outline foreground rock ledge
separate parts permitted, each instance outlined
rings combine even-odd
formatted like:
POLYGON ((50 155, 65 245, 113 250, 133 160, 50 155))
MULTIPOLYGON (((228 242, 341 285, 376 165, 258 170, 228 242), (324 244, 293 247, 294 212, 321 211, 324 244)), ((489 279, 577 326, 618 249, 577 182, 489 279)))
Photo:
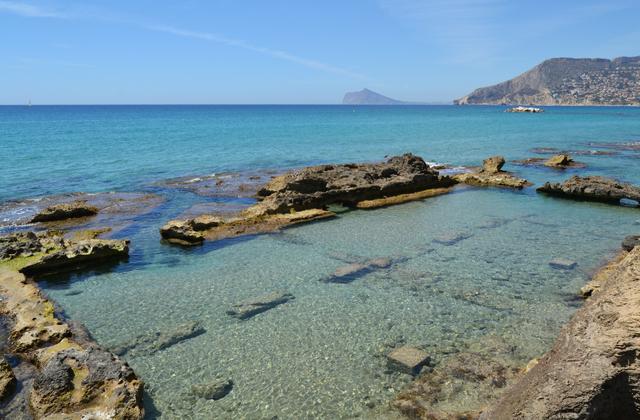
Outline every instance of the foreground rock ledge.
POLYGON ((600 271, 595 277, 599 286, 592 288, 590 297, 582 308, 577 311, 571 320, 562 330, 553 348, 527 373, 514 386, 510 387, 494 405, 484 411, 479 418, 487 420, 517 419, 635 419, 640 417, 640 323, 638 312, 640 297, 640 247, 636 247, 600 271))
POLYGON ((10 335, 10 347, 21 359, 36 366, 38 371, 29 394, 29 405, 35 418, 86 419, 93 418, 138 419, 143 418, 142 397, 142 383, 127 364, 114 355, 99 348, 95 343, 74 335, 69 326, 56 317, 53 304, 43 296, 36 285, 17 272, 0 267, 0 293, 2 297, 0 308, 3 315, 13 320, 10 335))
POLYGON ((327 210, 328 206, 336 204, 357 208, 374 208, 407 202, 446 193, 457 182, 448 176, 440 176, 439 172, 427 165, 422 158, 409 154, 392 157, 381 163, 326 165, 303 168, 275 177, 258 191, 260 202, 232 218, 222 218, 210 215, 202 216, 192 219, 170 221, 160 229, 161 236, 168 242, 183 245, 194 245, 202 243, 205 239, 214 240, 242 235, 269 232, 294 224, 332 217, 334 213, 327 210))

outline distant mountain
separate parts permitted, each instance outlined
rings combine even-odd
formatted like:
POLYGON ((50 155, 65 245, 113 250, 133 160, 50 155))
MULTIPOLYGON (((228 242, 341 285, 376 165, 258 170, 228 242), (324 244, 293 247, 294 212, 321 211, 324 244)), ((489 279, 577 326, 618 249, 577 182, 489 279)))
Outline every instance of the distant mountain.
POLYGON ((599 59, 554 58, 545 61, 528 71, 508 81, 492 86, 480 88, 464 97, 454 101, 455 104, 517 104, 540 105, 640 105, 640 57, 621 57, 612 60, 599 59))
POLYGON ((408 102, 399 101, 382 95, 365 88, 363 90, 356 92, 349 92, 345 94, 343 100, 343 104, 350 105, 399 105, 408 104, 408 102))

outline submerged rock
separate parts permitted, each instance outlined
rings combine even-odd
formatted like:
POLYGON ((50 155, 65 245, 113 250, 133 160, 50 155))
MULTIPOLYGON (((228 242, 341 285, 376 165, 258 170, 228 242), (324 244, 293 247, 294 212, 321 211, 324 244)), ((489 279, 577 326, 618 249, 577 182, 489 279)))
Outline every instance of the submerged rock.
POLYGON ((219 379, 212 382, 204 384, 200 384, 192 385, 191 390, 194 395, 200 398, 211 400, 218 400, 226 396, 233 388, 234 384, 232 380, 228 379, 219 379))
POLYGON ((8 398, 12 394, 15 389, 17 383, 16 378, 8 362, 3 357, 0 361, 0 402, 1 402, 8 398))
POLYGON ((640 289, 637 285, 640 268, 640 247, 635 249, 605 267, 596 277, 601 276, 600 285, 561 331, 552 349, 496 402, 482 413, 481 419, 502 420, 517 418, 532 419, 635 419, 640 417, 640 391, 637 385, 640 381, 640 360, 637 356, 640 352, 640 321, 637 304, 640 299, 640 289))
POLYGON ((450 233, 446 233, 437 237, 433 239, 433 242, 436 243, 447 246, 451 246, 456 244, 460 242, 473 236, 473 234, 469 232, 452 232, 450 233))
POLYGON ((113 353, 121 356, 126 355, 133 357, 150 355, 186 340, 200 335, 206 332, 199 322, 191 321, 177 326, 173 328, 141 335, 129 342, 116 346, 112 349, 113 353))
POLYGON ((368 260, 362 263, 353 263, 340 267, 330 276, 322 280, 325 282, 332 283, 349 283, 360 277, 361 277, 377 269, 384 269, 389 267, 395 263, 391 258, 376 258, 374 259, 368 260))
POLYGON ((640 201, 640 187, 635 186, 627 183, 622 183, 612 179, 598 176, 592 176, 584 177, 574 176, 562 183, 546 183, 537 189, 538 192, 545 193, 554 196, 579 200, 592 201, 614 204, 619 204, 621 199, 628 199, 636 201, 640 201))
POLYGON ((388 365, 390 369, 411 375, 417 375, 423 367, 429 363, 430 359, 429 355, 425 352, 414 347, 406 346, 401 347, 393 350, 387 356, 388 365))
POLYGON ((125 240, 107 240, 91 239, 72 243, 64 243, 64 249, 45 255, 37 261, 20 268, 20 272, 29 276, 60 272, 84 266, 90 263, 98 263, 110 260, 127 257, 129 250, 129 241, 125 240))
POLYGON ((239 319, 244 320, 248 319, 258 314, 283 304, 295 298, 292 294, 288 293, 275 292, 259 297, 250 299, 233 305, 231 309, 227 311, 227 314, 239 319))
POLYGON ((549 262, 549 266, 556 269, 570 270, 575 268, 578 265, 577 262, 563 258, 556 258, 549 262))
POLYGON ((90 205, 85 201, 80 200, 72 202, 56 204, 42 210, 34 216, 31 220, 32 223, 43 222, 58 221, 67 219, 91 216, 96 215, 99 211, 97 207, 90 205))

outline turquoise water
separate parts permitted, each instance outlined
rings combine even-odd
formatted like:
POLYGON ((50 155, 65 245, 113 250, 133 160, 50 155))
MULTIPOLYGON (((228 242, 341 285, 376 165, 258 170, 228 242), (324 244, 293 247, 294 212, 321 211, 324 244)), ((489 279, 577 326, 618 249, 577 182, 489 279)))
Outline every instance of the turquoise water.
MULTIPOLYGON (((0 201, 74 191, 146 191, 166 197, 164 204, 115 235, 133 240, 130 261, 104 271, 44 280, 41 285, 72 319, 84 323, 101 345, 110 348, 144 333, 169 329, 189 321, 200 321, 206 333, 151 355, 135 355, 126 358, 146 384, 148 417, 279 419, 326 418, 392 418, 398 415, 387 404, 412 378, 387 371, 384 353, 402 343, 423 347, 438 366, 452 354, 496 335, 514 349, 509 357, 519 366, 548 350, 561 326, 578 306, 573 296, 596 268, 616 251, 623 236, 637 231, 638 209, 567 201, 537 195, 534 190, 461 189, 452 194, 383 209, 342 213, 337 219, 288 229, 278 234, 224 241, 189 250, 159 244, 158 227, 165 221, 200 203, 235 200, 203 197, 158 186, 157 181, 178 176, 288 168, 323 162, 380 160, 386 155, 411 151, 430 161, 476 166, 485 157, 499 153, 512 160, 534 156, 528 149, 539 147, 579 150, 595 149, 588 142, 631 142, 640 140, 640 110, 632 108, 550 108, 542 115, 505 114, 499 107, 345 107, 339 106, 171 107, 0 107, 0 139, 6 164, 0 167, 0 201), (287 291, 296 299, 244 322, 224 313, 235 302, 274 291, 287 291), (374 271, 345 285, 321 282, 341 265, 386 256, 395 262, 390 268, 374 271), (190 385, 209 382, 219 376, 233 379, 234 391, 219 401, 200 400, 190 395, 190 385), (579 262, 575 270, 554 270, 547 264, 556 257, 579 262), (463 232, 469 237, 450 247, 434 242, 434 238, 463 232)), ((589 168, 562 174, 545 168, 507 166, 537 184, 575 174, 602 174, 640 183, 637 152, 627 151, 615 156, 575 156, 589 168)), ((469 409, 478 407, 473 383, 455 398, 442 404, 443 408, 469 409)))

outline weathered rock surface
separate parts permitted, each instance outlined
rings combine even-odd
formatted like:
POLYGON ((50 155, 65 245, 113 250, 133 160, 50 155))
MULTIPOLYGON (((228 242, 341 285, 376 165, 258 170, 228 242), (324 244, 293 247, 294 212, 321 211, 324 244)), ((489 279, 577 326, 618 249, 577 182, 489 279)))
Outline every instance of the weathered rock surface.
POLYGON ((7 398, 12 394, 15 388, 16 384, 16 379, 11 367, 4 357, 0 361, 0 402, 4 401, 7 398))
POLYGON ((488 158, 483 161, 482 171, 486 173, 498 173, 502 171, 502 168, 506 162, 504 156, 494 156, 488 158))
POLYGON ((211 400, 218 400, 226 396, 233 388, 233 381, 229 379, 218 379, 214 381, 209 383, 192 385, 191 390, 194 395, 200 398, 211 400))
POLYGON ((95 263, 127 257, 129 249, 129 242, 125 240, 107 240, 92 239, 76 242, 64 241, 64 248, 58 251, 44 255, 37 261, 20 268, 20 272, 29 276, 50 273, 54 273, 73 269, 95 263))
POLYGON ((10 347, 23 361, 33 364, 38 370, 29 395, 29 405, 35 418, 85 419, 94 418, 141 419, 143 415, 142 402, 142 383, 125 363, 113 355, 98 348, 94 343, 74 334, 69 326, 56 317, 53 304, 45 299, 36 285, 17 272, 0 268, 0 311, 11 320, 10 347))
POLYGON ((546 183, 536 191, 551 195, 570 199, 601 202, 613 204, 619 204, 621 199, 629 199, 640 203, 640 187, 635 186, 627 183, 622 183, 612 179, 598 176, 592 176, 584 177, 574 176, 563 183, 546 183))
POLYGON ((232 308, 227 311, 227 314, 242 320, 248 319, 258 314, 266 311, 294 299, 293 295, 289 293, 274 292, 260 297, 250 299, 233 305, 232 308))
POLYGON ((638 314, 638 303, 640 299, 640 248, 634 248, 631 252, 612 262, 597 275, 599 287, 595 288, 584 306, 575 313, 571 320, 562 330, 552 349, 526 374, 503 394, 502 398, 483 412, 481 418, 494 420, 511 419, 640 419, 640 365, 640 318, 638 314))
POLYGON ((360 277, 361 277, 375 270, 388 268, 395 263, 391 258, 386 258, 382 257, 369 260, 360 263, 356 262, 340 267, 330 276, 322 280, 328 283, 349 283, 360 277))
POLYGON ((160 232, 163 239, 172 244, 187 246, 200 245, 205 240, 216 240, 240 236, 272 232, 297 224, 330 218, 336 216, 333 212, 320 209, 312 209, 284 214, 262 215, 254 215, 250 209, 238 216, 225 219, 214 216, 200 216, 194 219, 180 220, 174 220, 167 223, 161 228, 160 232), (216 226, 203 224, 196 220, 203 218, 220 220, 216 226))
POLYGON ((288 173, 273 179, 257 193, 264 199, 260 204, 261 209, 265 214, 286 213, 292 209, 297 211, 316 208, 323 208, 332 204, 356 205, 360 201, 377 199, 402 194, 412 193, 433 188, 445 188, 456 184, 451 178, 439 175, 438 171, 431 169, 422 158, 409 154, 393 157, 382 163, 330 165, 310 167, 288 173))
POLYGON ((45 208, 35 215, 31 220, 31 223, 56 221, 74 218, 85 217, 96 215, 98 212, 98 208, 89 204, 85 201, 73 201, 75 202, 61 203, 45 208))
POLYGON ((632 235, 625 237, 621 244, 622 248, 626 251, 630 251, 635 247, 639 245, 640 245, 640 235, 632 235))
POLYGON ((417 348, 409 346, 402 346, 391 351, 387 356, 388 365, 390 369, 411 375, 417 375, 423 367, 429 363, 430 359, 427 353, 417 348))
POLYGON ((120 356, 127 355, 134 357, 142 355, 150 355, 174 345, 185 340, 198 336, 206 332, 199 322, 194 321, 181 324, 173 328, 141 335, 129 342, 116 346, 111 349, 115 354, 120 356))
POLYGON ((584 168, 587 166, 583 163, 574 161, 569 154, 565 153, 561 153, 551 157, 547 159, 539 158, 530 158, 521 160, 517 160, 512 163, 527 166, 542 166, 550 168, 563 170, 572 168, 575 169, 580 168, 584 168))
POLYGON ((142 385, 129 366, 116 357, 109 353, 94 347, 83 349, 69 348, 58 352, 45 363, 35 379, 30 396, 30 405, 36 418, 65 414, 70 418, 104 418, 105 414, 110 418, 137 419, 142 417, 142 385))
POLYGON ((526 179, 519 178, 508 172, 501 170, 506 160, 501 156, 494 156, 484 160, 482 169, 478 171, 458 173, 451 177, 458 182, 478 186, 491 186, 512 188, 521 189, 527 186, 531 185, 526 179))

